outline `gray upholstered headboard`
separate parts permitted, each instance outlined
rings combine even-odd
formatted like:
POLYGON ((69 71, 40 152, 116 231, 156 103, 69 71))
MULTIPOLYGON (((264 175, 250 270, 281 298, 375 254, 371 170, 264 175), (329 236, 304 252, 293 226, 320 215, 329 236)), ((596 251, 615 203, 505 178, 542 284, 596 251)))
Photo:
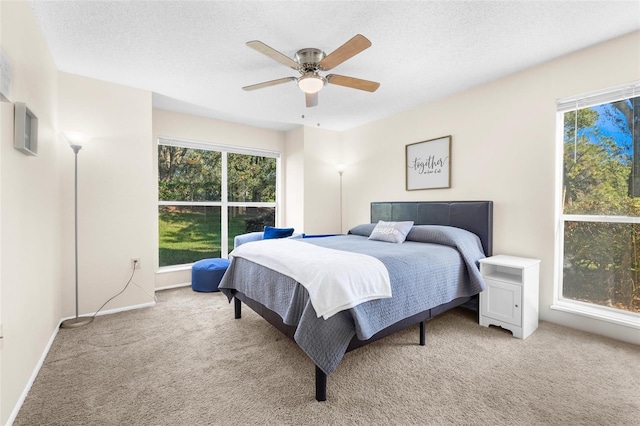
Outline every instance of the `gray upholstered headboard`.
POLYGON ((388 221, 413 221, 417 225, 444 225, 458 227, 472 232, 479 236, 486 256, 492 256, 493 201, 445 201, 441 202, 371 202, 371 222, 376 224, 379 220, 388 221))

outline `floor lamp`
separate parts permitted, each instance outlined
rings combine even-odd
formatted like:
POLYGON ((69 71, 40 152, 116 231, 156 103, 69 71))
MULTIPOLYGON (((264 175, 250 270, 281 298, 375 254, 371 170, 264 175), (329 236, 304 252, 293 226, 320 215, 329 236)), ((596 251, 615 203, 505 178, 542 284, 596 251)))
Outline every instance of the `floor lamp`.
POLYGON ((342 176, 345 168, 344 164, 337 164, 336 167, 338 171, 340 178, 340 233, 344 232, 343 231, 342 229, 343 221, 343 208, 342 203, 343 195, 342 190, 343 192, 342 183, 342 176))
POLYGON ((87 142, 90 138, 79 133, 73 132, 65 132, 64 136, 68 141, 75 157, 74 172, 75 176, 74 177, 74 204, 75 212, 74 216, 75 226, 75 317, 62 322, 60 328, 76 328, 90 323, 93 321, 93 317, 79 317, 78 314, 78 180, 77 157, 78 153, 82 147, 82 143, 87 142))

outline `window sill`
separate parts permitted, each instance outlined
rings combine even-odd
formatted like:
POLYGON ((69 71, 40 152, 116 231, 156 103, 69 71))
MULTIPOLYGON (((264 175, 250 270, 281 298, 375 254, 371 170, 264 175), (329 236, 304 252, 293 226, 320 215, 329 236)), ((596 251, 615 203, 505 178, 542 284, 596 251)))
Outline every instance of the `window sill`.
POLYGON ((640 314, 623 312, 603 307, 597 307, 593 305, 574 301, 569 301, 563 300, 555 303, 550 306, 550 309, 564 312, 583 316, 611 323, 636 329, 640 329, 640 314))

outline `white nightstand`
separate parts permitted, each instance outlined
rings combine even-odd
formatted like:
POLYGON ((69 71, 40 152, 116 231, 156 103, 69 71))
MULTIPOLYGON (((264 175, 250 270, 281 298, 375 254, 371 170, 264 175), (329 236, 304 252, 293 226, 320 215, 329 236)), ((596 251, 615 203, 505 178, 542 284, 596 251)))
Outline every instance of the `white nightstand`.
POLYGON ((487 286, 485 290, 480 293, 480 310, 479 323, 483 326, 496 325, 511 331, 514 337, 525 339, 538 328, 538 310, 539 268, 540 260, 503 255, 497 255, 480 260, 480 270, 487 286))

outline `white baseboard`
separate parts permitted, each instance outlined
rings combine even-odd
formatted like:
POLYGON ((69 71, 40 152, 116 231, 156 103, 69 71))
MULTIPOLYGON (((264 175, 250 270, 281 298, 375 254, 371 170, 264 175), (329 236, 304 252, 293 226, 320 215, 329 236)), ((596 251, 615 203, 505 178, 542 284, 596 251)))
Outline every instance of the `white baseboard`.
POLYGON ((156 288, 155 291, 158 291, 171 289, 189 286, 191 286, 191 282, 185 282, 187 283, 183 283, 172 285, 156 288))
MULTIPOLYGON (((9 417, 5 426, 11 426, 15 420, 42 366, 60 328, 61 323, 68 319, 75 318, 75 316, 60 319, 39 360, 34 369, 34 370, 9 417)), ((155 306, 155 301, 103 311, 98 313, 97 316, 101 316, 120 312, 155 306)), ((82 316, 93 316, 96 312, 82 316)))
MULTIPOLYGON (((102 311, 97 314, 97 316, 101 316, 115 313, 138 309, 143 308, 150 307, 154 306, 156 302, 155 301, 151 301, 146 303, 118 308, 102 311)), ((92 316, 94 314, 92 314, 88 316, 92 316)))

